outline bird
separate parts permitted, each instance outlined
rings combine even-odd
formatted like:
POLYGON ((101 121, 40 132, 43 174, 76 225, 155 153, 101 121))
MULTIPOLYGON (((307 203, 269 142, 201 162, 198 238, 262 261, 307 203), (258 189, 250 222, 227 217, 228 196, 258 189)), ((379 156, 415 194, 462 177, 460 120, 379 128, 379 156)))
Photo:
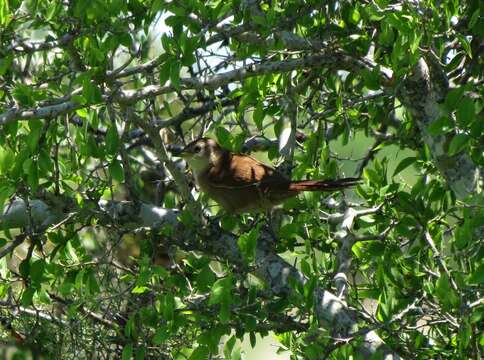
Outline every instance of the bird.
POLYGON ((302 192, 307 191, 335 191, 356 185, 360 180, 356 178, 345 178, 334 180, 305 180, 295 181, 290 179, 275 169, 259 161, 248 155, 234 153, 221 147, 214 139, 204 137, 193 141, 180 150, 176 151, 175 155, 185 159, 200 190, 205 193, 229 213, 241 213, 251 211, 267 211, 302 192))

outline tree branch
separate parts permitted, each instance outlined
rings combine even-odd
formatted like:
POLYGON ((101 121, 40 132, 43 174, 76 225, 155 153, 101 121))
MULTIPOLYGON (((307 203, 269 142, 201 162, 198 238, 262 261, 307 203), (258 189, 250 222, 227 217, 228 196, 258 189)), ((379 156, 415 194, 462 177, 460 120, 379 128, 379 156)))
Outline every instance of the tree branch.
MULTIPOLYGON (((213 224, 209 227, 202 229, 205 238, 210 238, 210 241, 197 241, 192 231, 177 220, 178 210, 160 208, 149 204, 142 204, 138 206, 129 202, 108 202, 104 201, 98 206, 106 211, 106 215, 114 221, 125 224, 127 218, 132 222, 155 228, 170 224, 176 227, 176 238, 172 238, 174 244, 188 251, 198 250, 227 261, 237 266, 245 266, 241 252, 237 244, 237 237, 224 231, 217 225, 213 224)), ((307 281, 303 274, 280 257, 274 250, 272 243, 272 235, 263 231, 257 244, 255 263, 255 274, 265 282, 272 296, 287 296, 294 291, 290 279, 303 286, 307 281)), ((323 325, 333 330, 339 336, 346 336, 357 331, 357 320, 346 304, 333 294, 319 287, 314 290, 317 317, 323 325)), ((363 334, 364 339, 359 349, 361 355, 368 359, 373 355, 380 352, 385 354, 384 359, 399 359, 399 356, 391 351, 374 331, 370 331, 363 334)), ((51 210, 47 208, 44 213, 47 219, 51 210)), ((375 209, 362 211, 368 214, 375 209)))
MULTIPOLYGON (((230 83, 269 73, 281 73, 299 69, 329 66, 339 70, 357 71, 363 68, 372 69, 365 61, 354 58, 337 49, 330 52, 292 59, 256 64, 249 64, 238 69, 218 74, 202 79, 194 77, 180 79, 180 90, 213 90, 230 83)), ((53 117, 88 106, 72 100, 58 104, 28 109, 24 108, 13 107, 0 115, 0 126, 16 120, 33 120, 53 117)), ((113 101, 123 104, 131 104, 140 100, 177 91, 173 85, 162 86, 158 85, 150 85, 143 88, 132 90, 120 90, 103 95, 103 102, 107 103, 113 101)))
POLYGON ((57 47, 63 47, 71 42, 80 34, 76 33, 67 33, 59 38, 58 40, 54 40, 39 42, 26 42, 22 40, 18 40, 17 42, 10 45, 6 50, 6 52, 12 51, 19 52, 23 52, 29 54, 39 51, 43 51, 50 50, 57 47))
POLYGON ((192 107, 184 108, 182 112, 175 116, 167 120, 159 120, 154 122, 155 128, 164 128, 173 126, 177 126, 185 121, 189 120, 198 116, 204 115, 214 110, 218 107, 223 107, 234 106, 239 103, 239 98, 234 99, 224 99, 219 101, 215 101, 211 100, 198 107, 192 107))
POLYGON ((479 169, 465 152, 460 153, 450 157, 447 151, 448 137, 444 135, 433 136, 429 133, 429 129, 432 124, 441 118, 443 114, 440 105, 447 95, 448 89, 448 82, 440 66, 431 61, 427 63, 422 57, 415 66, 412 74, 404 81, 397 94, 404 105, 412 115, 415 120, 425 142, 430 149, 435 164, 457 197, 462 200, 469 195, 473 195, 477 191, 482 180, 479 169))

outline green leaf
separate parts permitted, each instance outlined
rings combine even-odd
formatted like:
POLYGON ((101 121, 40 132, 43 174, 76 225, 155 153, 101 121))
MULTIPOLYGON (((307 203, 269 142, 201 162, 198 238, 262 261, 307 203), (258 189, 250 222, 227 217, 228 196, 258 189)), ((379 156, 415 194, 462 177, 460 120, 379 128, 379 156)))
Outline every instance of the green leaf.
POLYGON ((361 16, 357 8, 352 8, 350 12, 350 16, 349 19, 352 24, 356 25, 359 21, 361 18, 361 16))
POLYGON ((410 50, 412 54, 415 53, 418 48, 423 35, 422 33, 415 32, 410 34, 410 45, 409 43, 410 50))
POLYGON ((88 290, 90 294, 96 294, 100 292, 100 288, 94 273, 93 271, 90 271, 87 276, 87 284, 88 290))
POLYGON ((237 243, 243 255, 249 263, 255 260, 256 249, 257 239, 259 235, 259 227, 257 226, 252 229, 247 233, 242 234, 238 239, 237 243))
POLYGON ((255 333, 252 330, 249 335, 251 348, 255 348, 256 344, 257 344, 256 337, 255 333))
POLYGON ((163 33, 161 37, 161 41, 163 49, 168 53, 171 53, 172 51, 172 46, 173 42, 171 38, 166 34, 168 33, 163 33))
POLYGON ((122 167, 120 163, 117 159, 114 159, 111 163, 109 167, 109 172, 112 178, 119 183, 122 183, 124 180, 124 172, 122 167))
POLYGON ((364 81, 366 87, 371 90, 378 90, 380 87, 379 80, 380 82, 380 74, 379 69, 376 68, 376 70, 370 71, 366 70, 366 69, 361 71, 364 81))
POLYGON ((399 14, 401 13, 389 13, 387 17, 385 19, 388 23, 400 32, 404 34, 408 32, 409 30, 409 26, 407 25, 407 21, 399 14))
POLYGON ((13 166, 14 165, 15 157, 14 152, 9 149, 10 148, 4 148, 0 146, 0 175, 3 174, 7 174, 13 166))
POLYGON ((457 69, 458 68, 462 67, 465 55, 466 54, 462 51, 460 51, 456 53, 456 54, 452 59, 446 66, 445 68, 447 73, 449 73, 457 69))
POLYGON ((445 104, 448 111, 451 112, 455 110, 457 108, 464 93, 465 89, 464 87, 458 87, 448 91, 445 101, 445 104))
POLYGON ((175 302, 174 296, 171 294, 167 294, 162 297, 161 302, 162 311, 163 317, 167 320, 171 320, 174 318, 175 302))
POLYGON ((215 273, 213 272, 208 264, 206 264, 199 273, 196 278, 196 282, 200 291, 205 291, 209 289, 214 283, 216 278, 215 273))
MULTIPOLYGON (((219 317, 220 321, 222 324, 226 324, 229 322, 230 318, 230 302, 228 301, 223 301, 221 304, 220 308, 219 317)), ((228 293, 226 297, 229 298, 231 298, 230 293, 228 293)))
POLYGON ((458 107, 456 114, 457 123, 462 127, 466 127, 467 126, 474 120, 475 116, 474 106, 474 102, 471 98, 465 97, 459 102, 458 107))
POLYGON ((211 353, 218 353, 220 342, 221 337, 227 332, 224 326, 217 325, 211 327, 201 334, 197 339, 197 343, 201 345, 206 345, 211 353))
POLYGON ((471 29, 477 24, 481 14, 482 9, 477 8, 473 13, 469 22, 468 27, 470 29, 471 29))
POLYGON ((83 83, 83 90, 82 94, 87 103, 91 104, 95 104, 101 102, 102 98, 102 96, 101 92, 97 86, 97 85, 92 82, 86 78, 83 83))
POLYGON ((190 66, 196 62, 196 58, 193 52, 188 52, 184 51, 184 54, 182 60, 182 65, 187 67, 190 66))
POLYGON ((120 42, 118 43, 124 45, 125 47, 129 49, 133 47, 133 40, 129 33, 122 33, 115 39, 120 42))
POLYGON ((370 241, 368 242, 367 242, 365 250, 364 249, 365 254, 368 258, 375 257, 379 257, 383 255, 385 251, 385 246, 382 242, 378 241, 370 241))
POLYGON ((86 142, 87 150, 88 154, 96 158, 101 158, 103 153, 104 153, 104 148, 101 149, 98 145, 98 143, 96 139, 93 134, 89 133, 87 136, 87 144, 86 142))
POLYGON ((234 334, 233 336, 231 336, 229 340, 225 343, 223 352, 226 359, 231 359, 232 357, 232 352, 236 343, 236 338, 234 334))
MULTIPOLYGON (((18 83, 12 92, 13 97, 22 105, 32 107, 35 103, 33 89, 33 87, 31 87, 25 84, 22 84, 18 83)), ((34 120, 34 122, 38 122, 38 120, 34 120)))
POLYGON ((138 348, 136 350, 135 360, 143 360, 145 358, 146 350, 144 346, 138 346, 138 348))
POLYGON ((76 109, 76 114, 80 117, 84 119, 86 119, 88 115, 88 112, 86 108, 76 109))
POLYGON ((433 136, 437 136, 445 134, 454 128, 454 125, 448 116, 442 116, 437 120, 431 123, 427 130, 429 134, 433 136))
POLYGON ((303 258, 300 262, 300 265, 302 273, 306 276, 309 276, 314 273, 313 272, 311 269, 310 264, 304 259, 303 258))
POLYGON ((44 124, 40 121, 31 121, 30 123, 29 121, 29 126, 30 132, 28 137, 27 138, 27 144, 31 153, 33 153, 36 151, 37 147, 41 134, 42 129, 44 124))
POLYGON ((226 324, 230 319, 231 311, 230 313, 230 308, 232 301, 232 282, 233 280, 231 274, 225 278, 217 280, 213 286, 211 292, 208 305, 220 304, 219 317, 221 323, 226 324))
POLYGON ((471 222, 467 219, 465 219, 464 224, 458 227, 455 232, 455 245, 458 249, 462 249, 473 240, 473 236, 472 231, 473 233, 473 227, 471 226, 471 222))
POLYGON ((46 16, 46 20, 52 20, 59 11, 61 8, 61 4, 56 2, 53 2, 48 6, 46 16))
POLYGON ((21 304, 25 307, 31 306, 32 305, 33 297, 34 296, 36 291, 34 288, 30 287, 29 287, 23 291, 21 299, 21 304))
POLYGON ((311 308, 313 307, 314 299, 314 289, 316 288, 317 282, 317 278, 313 276, 311 276, 308 281, 304 284, 303 291, 304 297, 306 301, 306 306, 307 308, 311 308))
POLYGON ((400 162, 395 169, 393 176, 394 177, 402 171, 411 165, 416 162, 416 157, 407 157, 400 162))
POLYGON ((155 345, 159 345, 164 343, 169 337, 168 329, 164 326, 162 326, 157 329, 155 334, 152 340, 155 345))
POLYGON ((218 143, 223 147, 226 148, 231 149, 231 136, 229 131, 223 127, 222 126, 218 126, 215 131, 218 143))
POLYGON ((119 135, 116 127, 113 123, 107 130, 105 142, 107 155, 108 154, 113 155, 118 151, 120 141, 119 139, 119 135))
POLYGON ((459 335, 460 345, 461 349, 464 349, 468 347, 473 337, 472 334, 472 328, 467 319, 466 318, 467 321, 464 321, 461 325, 459 331, 459 335))
POLYGON ((379 184, 381 183, 381 179, 380 177, 375 170, 367 168, 365 168, 363 172, 363 177, 369 180, 371 182, 369 183, 379 184))
POLYGON ((176 88, 175 89, 179 90, 180 88, 180 74, 181 64, 177 62, 173 62, 170 68, 170 77, 171 85, 176 88))
POLYGON ((40 284, 42 278, 44 273, 45 265, 45 261, 41 259, 39 259, 32 263, 30 267, 30 277, 31 281, 35 284, 40 284))
POLYGON ((208 304, 211 305, 217 304, 223 301, 225 296, 232 291, 232 278, 231 276, 227 276, 227 277, 217 280, 212 287, 208 304))
POLYGON ((81 290, 82 289, 84 284, 85 270, 83 269, 76 274, 75 281, 75 286, 77 290, 81 290))
POLYGON ((467 279, 467 283, 479 285, 484 283, 484 263, 481 263, 474 272, 473 272, 469 275, 467 279))
POLYGON ((42 172, 42 177, 46 177, 49 172, 53 170, 54 166, 54 164, 48 153, 45 149, 41 149, 39 153, 38 162, 39 168, 42 172))
POLYGON ((265 115, 263 108, 261 103, 258 103, 255 108, 253 114, 253 119, 259 131, 262 131, 263 127, 263 122, 265 115))
POLYGON ((231 360, 241 360, 242 358, 241 349, 240 347, 236 347, 232 352, 231 356, 231 360))
POLYGON ((24 162, 23 167, 24 172, 27 176, 27 181, 29 185, 32 189, 35 192, 38 186, 38 173, 37 162, 35 162, 31 157, 24 162))
POLYGON ((435 292, 437 297, 442 304, 448 311, 451 307, 455 307, 458 303, 458 299, 456 295, 454 290, 451 288, 449 279, 446 273, 442 273, 436 283, 435 292))
POLYGON ((167 82, 170 77, 170 69, 172 64, 174 60, 173 58, 168 58, 163 64, 160 68, 159 75, 159 84, 162 86, 167 82))
POLYGON ((225 216, 223 216, 220 221, 221 222, 221 226, 224 230, 229 231, 233 231, 237 225, 238 223, 238 221, 236 217, 229 215, 225 216))
POLYGON ((20 263, 19 267, 19 271, 23 278, 28 278, 30 274, 30 261, 29 263, 28 259, 25 259, 20 263))
POLYGON ((461 34, 459 33, 456 34, 456 35, 460 43, 466 52, 469 57, 472 58, 472 49, 469 40, 461 34))
POLYGON ((448 152, 449 156, 452 156, 462 151, 467 145, 469 140, 469 136, 466 134, 456 134, 452 139, 449 145, 448 152))
MULTIPOLYGON (((470 319, 471 323, 476 324, 476 323, 480 323, 483 320, 484 316, 484 308, 480 307, 476 307, 472 312, 470 319)), ((480 345, 483 346, 484 346, 484 338, 480 339, 482 340, 480 345)))
POLYGON ((96 109, 91 109, 88 113, 88 122, 91 127, 96 130, 99 128, 99 120, 98 111, 94 110, 96 109))
POLYGON ((131 293, 136 294, 142 294, 149 291, 150 289, 149 287, 145 286, 136 286, 132 289, 131 293))
POLYGON ((393 29, 390 25, 385 22, 381 22, 381 27, 382 29, 378 36, 378 40, 382 45, 386 46, 390 46, 394 42, 395 36, 393 29))
POLYGON ((208 359, 209 351, 207 347, 202 345, 199 345, 192 353, 189 358, 189 360, 203 360, 208 359))
POLYGON ((136 327, 135 324, 135 315, 131 314, 133 315, 130 315, 128 320, 125 325, 124 330, 124 335, 127 337, 131 337, 135 338, 136 327))
POLYGON ((131 360, 131 359, 133 355, 133 344, 127 344, 124 348, 122 352, 122 360, 131 360))
POLYGON ((8 54, 7 56, 0 58, 0 76, 3 76, 7 71, 7 70, 11 69, 11 65, 13 61, 13 57, 12 54, 8 54))

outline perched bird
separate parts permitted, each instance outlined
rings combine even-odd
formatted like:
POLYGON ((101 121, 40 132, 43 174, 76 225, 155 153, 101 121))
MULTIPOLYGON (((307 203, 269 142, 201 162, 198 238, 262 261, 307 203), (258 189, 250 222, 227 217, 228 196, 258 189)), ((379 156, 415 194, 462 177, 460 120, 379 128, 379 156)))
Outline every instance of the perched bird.
POLYGON ((276 170, 247 155, 233 153, 221 147, 215 140, 208 138, 202 138, 192 142, 176 154, 186 160, 200 189, 219 204, 227 211, 233 213, 238 213, 251 210, 260 210, 269 209, 304 191, 333 191, 343 189, 357 184, 360 179, 352 178, 345 178, 337 180, 314 180, 292 181, 276 170))

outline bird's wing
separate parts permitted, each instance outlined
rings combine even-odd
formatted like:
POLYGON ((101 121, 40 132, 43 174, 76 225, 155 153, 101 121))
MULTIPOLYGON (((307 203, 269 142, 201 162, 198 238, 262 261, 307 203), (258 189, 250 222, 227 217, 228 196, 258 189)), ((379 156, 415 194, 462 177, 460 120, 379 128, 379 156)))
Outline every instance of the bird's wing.
POLYGON ((221 161, 219 165, 212 168, 208 171, 208 176, 212 185, 218 187, 237 188, 257 186, 262 182, 278 179, 284 180, 285 178, 270 167, 249 156, 245 155, 231 154, 231 156, 221 161))

